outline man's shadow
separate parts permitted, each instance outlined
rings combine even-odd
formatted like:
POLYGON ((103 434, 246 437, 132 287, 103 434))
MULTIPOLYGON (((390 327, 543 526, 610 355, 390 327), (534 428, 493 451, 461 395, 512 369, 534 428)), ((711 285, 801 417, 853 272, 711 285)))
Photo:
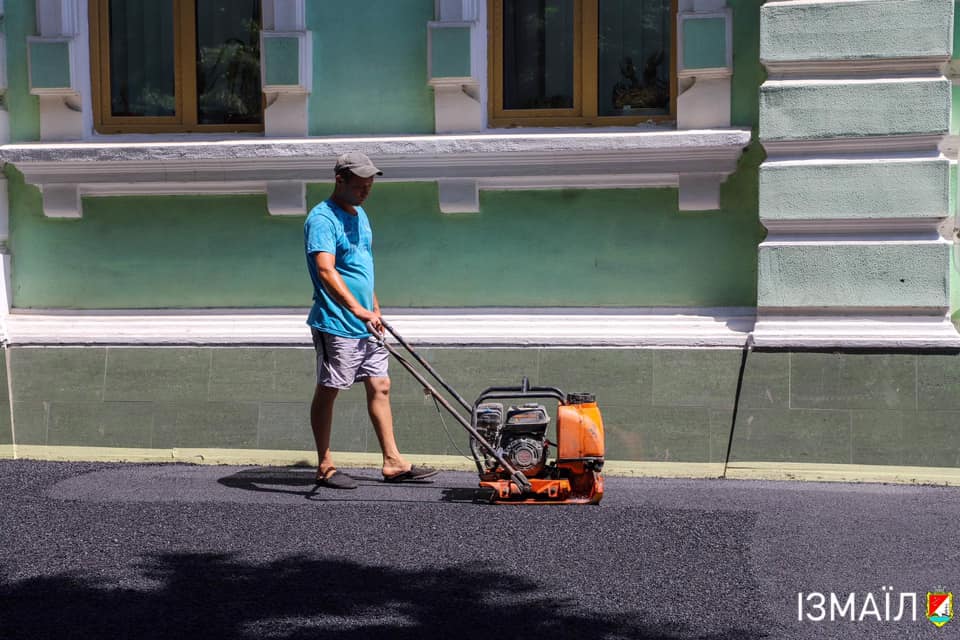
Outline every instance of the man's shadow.
MULTIPOLYGON (((248 491, 264 493, 275 493, 301 496, 308 500, 323 501, 325 494, 322 488, 315 483, 315 469, 311 467, 260 467, 241 470, 218 479, 218 483, 226 487, 248 491)), ((489 504, 491 491, 478 488, 458 487, 441 487, 440 501, 450 503, 489 504)), ((340 499, 349 499, 359 501, 372 501, 368 498, 364 499, 363 486, 386 486, 379 474, 373 470, 351 469, 346 472, 360 484, 360 489, 347 491, 339 490, 336 495, 340 499)), ((433 482, 404 482, 404 486, 418 486, 426 488, 437 488, 433 482)))

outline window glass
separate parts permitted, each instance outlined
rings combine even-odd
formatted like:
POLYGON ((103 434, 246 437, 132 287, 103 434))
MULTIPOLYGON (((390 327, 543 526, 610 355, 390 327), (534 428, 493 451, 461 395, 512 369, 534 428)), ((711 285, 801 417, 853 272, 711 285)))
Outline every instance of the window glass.
POLYGON ((173 116, 176 110, 175 89, 174 16, 173 0, 111 0, 109 4, 110 52, 110 109, 113 116, 173 116))
POLYGON ((670 36, 671 0, 600 0, 598 22, 598 113, 602 116, 663 114, 670 113, 670 75, 671 63, 670 36))
POLYGON ((259 39, 260 23, 260 0, 196 0, 196 25, 198 124, 250 124, 262 122, 259 39))
POLYGON ((504 4, 503 41, 503 109, 528 109, 573 108, 574 101, 574 0, 510 0, 504 4))

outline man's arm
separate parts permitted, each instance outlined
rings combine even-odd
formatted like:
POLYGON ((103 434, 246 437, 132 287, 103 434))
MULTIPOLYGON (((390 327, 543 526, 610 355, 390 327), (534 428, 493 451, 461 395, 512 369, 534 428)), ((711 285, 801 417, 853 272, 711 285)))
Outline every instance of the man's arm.
POLYGON ((332 253, 320 252, 313 253, 318 276, 325 289, 338 304, 354 315, 365 324, 372 322, 377 331, 383 332, 379 321, 379 306, 374 295, 374 311, 370 311, 361 305, 352 294, 335 267, 335 257, 332 253))

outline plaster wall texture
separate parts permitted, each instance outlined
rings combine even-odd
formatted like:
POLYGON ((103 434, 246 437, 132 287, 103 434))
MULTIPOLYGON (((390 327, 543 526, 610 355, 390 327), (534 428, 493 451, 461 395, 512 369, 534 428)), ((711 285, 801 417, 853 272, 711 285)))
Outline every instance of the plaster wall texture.
POLYGON ((848 0, 831 2, 814 1, 781 3, 767 3, 762 9, 764 22, 760 42, 761 59, 767 61, 824 60, 842 60, 872 58, 933 57, 950 56, 953 36, 953 0, 848 0))
POLYGON ((434 133, 434 93, 427 83, 427 22, 434 19, 434 0, 374 0, 362 3, 307 1, 306 28, 313 32, 313 90, 309 102, 309 134, 313 136, 364 133, 434 133))
MULTIPOLYGON (((383 183, 376 186, 366 206, 374 227, 378 297, 383 305, 397 307, 522 306, 751 306, 755 303, 756 247, 763 234, 756 215, 756 148, 721 189, 722 212, 678 213, 677 189, 607 190, 571 190, 482 192, 480 214, 445 215, 439 212, 436 183, 383 183)), ((18 308, 306 307, 311 300, 302 251, 302 217, 269 217, 264 196, 184 196, 84 198, 84 217, 76 221, 44 218, 37 188, 24 184, 20 173, 10 170, 13 305, 18 308), (63 260, 73 266, 67 271, 59 267, 63 260)), ((308 207, 328 196, 330 184, 316 184, 307 189, 308 207)))
POLYGON ((947 215, 950 189, 950 163, 945 159, 926 159, 915 161, 869 158, 859 161, 807 163, 793 162, 764 164, 760 170, 759 186, 761 219, 778 220, 861 219, 884 218, 943 217, 947 215))
POLYGON ((760 136, 763 141, 802 139, 945 133, 949 132, 950 118, 951 84, 944 78, 911 78, 852 80, 807 80, 767 81, 760 89, 760 136))
POLYGON ((10 129, 11 141, 16 142, 38 140, 40 136, 40 115, 38 98, 29 93, 29 85, 27 55, 27 37, 36 33, 35 1, 7 2, 4 6, 4 31, 6 36, 7 74, 8 87, 5 95, 7 109, 10 115, 10 129))
POLYGON ((855 308, 922 308, 924 313, 931 308, 947 309, 949 305, 949 279, 947 270, 951 247, 946 242, 829 244, 825 242, 820 244, 761 246, 759 267, 758 306, 762 309, 806 307, 817 309, 826 307, 855 308))
POLYGON ((800 317, 814 318, 825 311, 854 315, 860 310, 880 312, 884 309, 921 316, 939 313, 950 306, 950 245, 914 223, 912 230, 893 235, 884 225, 890 220, 941 219, 950 215, 950 168, 935 147, 935 136, 950 131, 951 82, 928 71, 905 73, 904 59, 933 68, 951 55, 953 36, 953 0, 871 0, 799 1, 766 3, 761 11, 760 57, 766 63, 795 63, 777 66, 777 77, 764 83, 760 92, 760 140, 765 143, 788 141, 822 141, 821 145, 797 146, 796 157, 777 157, 777 148, 760 170, 760 218, 768 222, 806 222, 803 238, 784 235, 783 227, 770 226, 775 230, 760 247, 758 301, 761 317, 766 310, 789 309, 800 317), (898 137, 931 135, 930 148, 905 153, 896 148, 898 137), (844 220, 858 220, 858 225, 822 224, 844 220), (828 146, 844 142, 843 152, 828 146), (889 150, 884 150, 884 137, 890 137, 889 150), (858 141, 870 137, 871 146, 858 141))

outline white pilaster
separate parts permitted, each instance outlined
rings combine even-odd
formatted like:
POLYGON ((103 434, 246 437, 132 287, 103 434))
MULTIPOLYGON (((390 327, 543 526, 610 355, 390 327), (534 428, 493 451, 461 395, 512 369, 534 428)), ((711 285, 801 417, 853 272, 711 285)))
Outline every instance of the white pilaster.
POLYGON ((678 82, 680 92, 677 101, 677 128, 682 129, 695 129, 729 127, 731 122, 731 84, 733 67, 732 54, 732 10, 726 7, 726 0, 680 0, 678 7, 677 47, 678 51, 678 82), (686 69, 683 63, 684 32, 683 25, 686 19, 723 18, 727 25, 727 66, 713 69, 686 69))
POLYGON ((263 22, 261 37, 261 48, 269 38, 280 37, 297 38, 299 45, 299 81, 298 85, 280 86, 267 84, 267 70, 262 57, 261 69, 267 106, 264 112, 264 128, 266 137, 305 137, 309 135, 308 103, 311 90, 313 49, 311 35, 306 29, 306 19, 305 0, 264 0, 262 7, 263 22))
POLYGON ((429 83, 434 88, 435 108, 435 133, 456 133, 480 131, 486 127, 486 88, 480 79, 486 77, 486 16, 485 3, 477 0, 435 0, 435 22, 428 24, 428 29, 447 26, 464 26, 470 28, 470 76, 462 78, 430 78, 429 83))
POLYGON ((40 97, 40 121, 41 139, 45 141, 82 140, 89 129, 87 125, 91 120, 89 95, 82 97, 80 87, 89 87, 89 54, 87 36, 80 31, 86 24, 86 0, 36 0, 37 37, 28 39, 34 42, 45 43, 68 42, 70 86, 56 89, 42 88, 31 88, 31 93, 40 97))

